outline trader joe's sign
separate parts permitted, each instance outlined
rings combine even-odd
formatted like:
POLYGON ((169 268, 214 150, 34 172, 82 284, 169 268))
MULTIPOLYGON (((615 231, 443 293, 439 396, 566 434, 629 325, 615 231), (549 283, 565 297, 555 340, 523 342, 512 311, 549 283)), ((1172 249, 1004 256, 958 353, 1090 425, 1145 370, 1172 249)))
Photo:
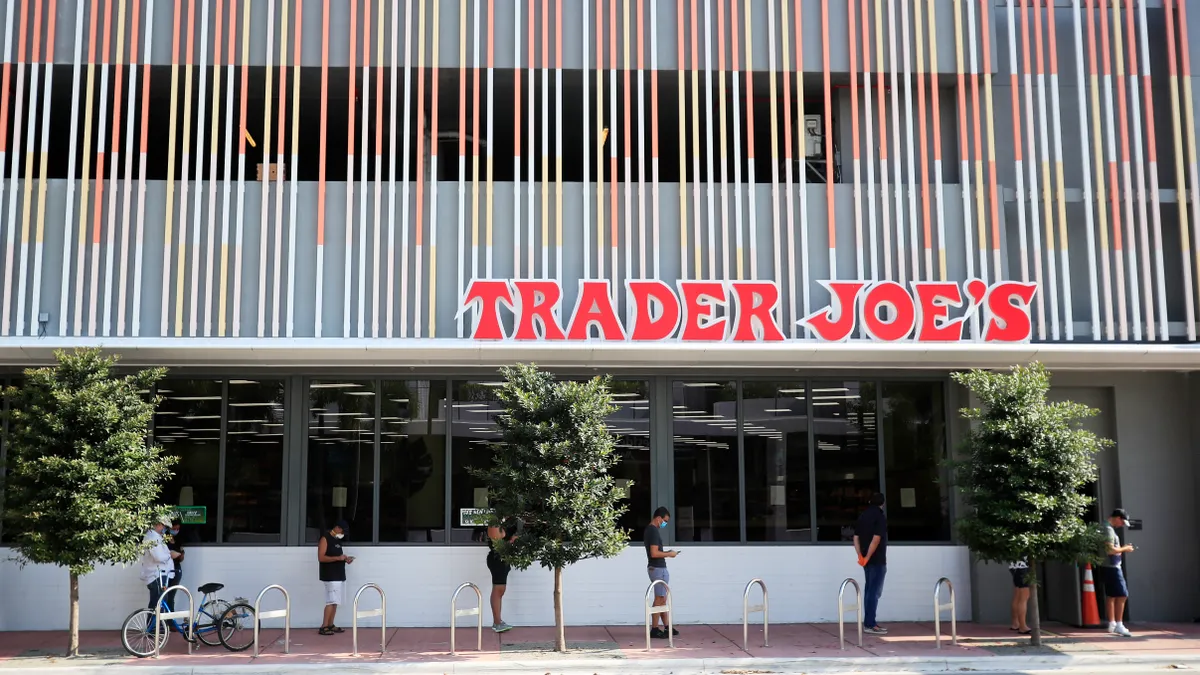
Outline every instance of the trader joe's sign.
MULTIPOLYGON (((629 280, 625 285, 627 316, 622 320, 611 283, 605 280, 580 280, 575 304, 564 314, 562 287, 557 280, 472 280, 462 300, 462 311, 473 310, 472 340, 586 341, 595 333, 604 341, 766 342, 783 341, 787 332, 778 320, 781 293, 773 281, 678 281, 674 287, 659 280, 629 280), (506 330, 501 311, 513 314, 513 330, 506 330)), ((976 279, 965 282, 914 282, 908 287, 892 281, 820 281, 830 294, 830 304, 797 321, 821 341, 847 341, 858 329, 870 339, 883 342, 913 341, 927 343, 977 340, 985 342, 1024 342, 1031 339, 1030 304, 1036 292, 1036 284, 1006 281, 991 284, 976 279), (980 324, 978 339, 965 327, 975 320, 980 324)))
POLYGON ((201 525, 206 524, 207 506, 175 506, 171 515, 173 519, 178 521, 182 524, 191 525, 201 525))

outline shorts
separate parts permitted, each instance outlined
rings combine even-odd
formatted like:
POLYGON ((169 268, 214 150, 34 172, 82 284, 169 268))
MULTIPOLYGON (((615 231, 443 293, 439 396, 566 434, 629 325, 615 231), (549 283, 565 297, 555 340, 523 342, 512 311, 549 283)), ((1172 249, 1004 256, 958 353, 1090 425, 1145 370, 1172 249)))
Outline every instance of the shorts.
POLYGON ((1123 598, 1128 597, 1128 591, 1122 568, 1118 567, 1109 567, 1105 566, 1100 568, 1100 575, 1106 597, 1110 597, 1123 598))
POLYGON ((506 586, 508 576, 511 570, 511 566, 505 563, 496 552, 490 551, 487 556, 486 564, 491 574, 492 586, 506 586))
MULTIPOLYGON (((669 585, 670 577, 667 568, 648 567, 647 569, 649 578, 652 582, 660 580, 669 585)), ((655 585, 654 590, 656 597, 665 597, 669 588, 661 585, 655 585)))
POLYGON ((1021 589, 1029 588, 1029 570, 1026 568, 1015 569, 1015 568, 1010 570, 1014 588, 1021 589))
POLYGON ((324 583, 326 601, 326 605, 338 605, 343 604, 343 597, 345 581, 325 581, 324 583))

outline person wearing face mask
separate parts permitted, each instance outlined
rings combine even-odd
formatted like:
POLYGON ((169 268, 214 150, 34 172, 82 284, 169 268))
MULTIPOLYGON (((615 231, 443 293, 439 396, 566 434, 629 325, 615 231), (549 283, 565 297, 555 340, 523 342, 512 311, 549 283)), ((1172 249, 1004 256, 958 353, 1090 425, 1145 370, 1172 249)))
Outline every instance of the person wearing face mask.
MULTIPOLYGON (((181 525, 178 520, 174 520, 168 528, 163 533, 164 541, 168 549, 172 554, 174 571, 171 586, 182 585, 183 574, 182 565, 185 555, 180 535, 181 525)), ((175 598, 177 591, 170 591, 166 598, 168 606, 175 608, 175 598)), ((172 624, 171 629, 175 630, 172 624)))
MULTIPOLYGON (((172 524, 170 517, 163 517, 148 530, 144 540, 149 546, 142 555, 139 578, 147 587, 149 594, 148 608, 152 610, 156 607, 163 590, 171 585, 175 567, 172 561, 182 555, 169 549, 164 540, 163 534, 172 524)), ((168 600, 168 606, 173 607, 168 600)))
MULTIPOLYGON (((667 569, 666 558, 676 558, 678 551, 663 551, 662 530, 666 528, 671 516, 666 507, 658 507, 655 511, 652 519, 644 531, 644 541, 648 562, 647 572, 651 582, 660 580, 669 585, 670 579, 667 569)), ((668 638, 667 628, 668 624, 666 612, 651 615, 652 627, 650 637, 664 639, 668 638)), ((655 595, 654 606, 666 605, 667 588, 657 584, 654 588, 655 595)), ((672 627, 673 635, 678 636, 680 632, 672 627)))
POLYGON ((853 540, 859 563, 864 569, 865 582, 863 592, 863 632, 874 635, 884 635, 888 631, 877 624, 876 615, 879 600, 882 594, 887 569, 886 564, 886 555, 888 542, 887 529, 887 519, 883 509, 885 498, 882 493, 875 493, 871 498, 867 509, 860 515, 854 531, 853 540))
POLYGON ((342 604, 346 577, 346 565, 354 562, 354 557, 343 554, 342 541, 348 531, 348 523, 344 520, 339 520, 334 527, 322 535, 318 545, 319 579, 324 583, 326 600, 322 625, 319 630, 319 635, 331 635, 335 633, 343 633, 345 629, 335 626, 334 621, 338 605, 342 604))

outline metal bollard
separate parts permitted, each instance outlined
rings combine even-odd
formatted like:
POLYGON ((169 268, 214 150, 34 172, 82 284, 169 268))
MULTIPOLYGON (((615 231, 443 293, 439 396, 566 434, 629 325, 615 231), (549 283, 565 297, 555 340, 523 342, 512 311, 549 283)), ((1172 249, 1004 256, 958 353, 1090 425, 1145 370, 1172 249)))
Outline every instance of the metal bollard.
POLYGON ((768 598, 767 589, 763 580, 756 578, 747 583, 743 596, 743 639, 744 649, 748 649, 748 619, 750 614, 761 612, 763 616, 763 624, 764 638, 763 647, 769 647, 768 640, 768 598), (757 584, 762 589, 762 605, 748 606, 748 595, 752 587, 757 584))
POLYGON ((953 645, 957 646, 956 612, 955 603, 955 593, 951 581, 945 577, 939 579, 935 586, 933 597, 935 616, 934 616, 936 649, 941 649, 940 615, 943 610, 949 609, 951 613, 952 641, 953 645), (940 591, 943 584, 949 589, 949 603, 945 604, 940 604, 940 591))
POLYGON ((160 596, 155 608, 155 643, 154 658, 159 658, 159 652, 162 641, 160 637, 164 629, 163 624, 163 619, 174 619, 183 618, 187 620, 188 627, 187 644, 188 654, 192 655, 195 628, 194 623, 194 598, 188 589, 180 584, 166 588, 160 596), (189 608, 186 612, 182 611, 161 612, 165 596, 172 591, 181 591, 187 595, 189 608))
POLYGON ((461 616, 478 615, 477 640, 477 650, 482 651, 482 634, 483 629, 482 608, 482 593, 476 585, 469 581, 460 585, 455 591, 451 602, 450 639, 451 655, 456 655, 456 619, 461 616), (466 588, 472 589, 477 597, 477 606, 469 609, 458 609, 456 603, 459 593, 466 588))
POLYGON ((673 637, 673 620, 671 615, 672 599, 671 591, 668 584, 661 579, 652 581, 648 588, 645 596, 646 622, 646 650, 651 651, 651 639, 650 635, 651 625, 651 618, 653 614, 665 613, 669 648, 674 648, 673 637), (666 604, 661 606, 653 606, 654 590, 656 585, 662 585, 666 590, 666 604))
POLYGON ((844 612, 851 611, 856 614, 856 622, 858 626, 858 646, 863 647, 862 612, 862 597, 860 588, 856 580, 852 578, 847 578, 842 583, 839 591, 838 602, 839 639, 841 649, 845 650, 844 627, 844 612), (844 605, 843 598, 847 586, 853 586, 855 594, 856 600, 855 604, 851 606, 844 605))
POLYGON ((284 634, 285 644, 284 654, 290 653, 290 597, 286 589, 279 585, 270 585, 262 590, 257 597, 254 604, 254 657, 259 656, 260 650, 259 638, 261 620, 281 617, 285 619, 285 630, 284 634), (285 599, 285 608, 281 610, 273 610, 261 613, 260 608, 261 601, 266 594, 273 589, 281 592, 285 599))
POLYGON ((354 599, 352 625, 352 655, 358 656, 358 634, 358 619, 377 616, 381 617, 381 644, 380 655, 384 654, 386 650, 386 597, 384 592, 377 584, 369 583, 362 586, 357 592, 354 599), (361 611, 357 610, 361 594, 368 589, 373 589, 378 592, 381 600, 381 607, 377 609, 361 611))

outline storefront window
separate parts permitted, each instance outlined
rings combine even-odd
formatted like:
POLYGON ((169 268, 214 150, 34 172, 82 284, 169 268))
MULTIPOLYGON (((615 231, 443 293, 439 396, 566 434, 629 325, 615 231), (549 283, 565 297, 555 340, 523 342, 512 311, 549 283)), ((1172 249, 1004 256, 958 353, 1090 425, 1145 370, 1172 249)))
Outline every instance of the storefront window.
POLYGON ((812 524, 809 459, 807 395, 805 382, 763 382, 745 381, 742 390, 742 421, 745 474, 745 498, 748 541, 807 542, 812 541, 812 524))
POLYGON ((308 401, 308 433, 307 506, 305 540, 314 544, 323 532, 333 527, 338 520, 346 520, 351 528, 345 539, 352 542, 369 542, 373 541, 375 420, 376 400, 375 382, 367 381, 322 380, 310 383, 308 401))
MULTIPOLYGON (((215 543, 217 539, 218 506, 222 420, 222 380, 185 379, 161 381, 156 389, 161 401, 154 417, 154 439, 167 453, 177 457, 178 461, 172 469, 173 475, 162 488, 160 499, 169 505, 204 506, 207 512, 206 523, 182 526, 181 537, 190 542, 215 543)), ((275 475, 276 490, 280 481, 280 474, 275 475)), ((278 507, 275 514, 275 524, 279 519, 278 507)))
POLYGON ((448 415, 452 429, 451 522, 450 541, 454 544, 463 544, 482 540, 483 528, 475 527, 469 520, 473 509, 483 509, 489 507, 488 490, 484 483, 470 472, 471 468, 482 469, 491 466, 493 454, 491 444, 500 439, 500 433, 495 421, 497 415, 502 414, 503 409, 496 393, 502 382, 460 382, 453 383, 452 405, 448 415))
POLYGON ((676 542, 736 542, 741 540, 740 528, 737 411, 736 383, 732 382, 674 382, 672 388, 672 432, 673 436, 675 509, 672 520, 676 542))
POLYGON ((649 387, 645 381, 621 381, 610 383, 610 392, 617 411, 608 417, 607 427, 616 438, 616 451, 622 460, 611 472, 618 484, 623 487, 627 496, 626 511, 619 520, 619 526, 630 532, 632 539, 640 540, 642 530, 656 506, 651 504, 652 484, 650 435, 651 431, 649 387))
POLYGON ((284 452, 285 386, 283 381, 232 379, 228 381, 228 414, 225 459, 225 481, 223 538, 228 543, 280 543, 282 528, 282 483, 284 452))
POLYGON ((379 506, 379 542, 384 543, 441 543, 445 541, 445 494, 446 486, 445 451, 446 382, 440 381, 383 381, 381 387, 379 506))
POLYGON ((943 382, 883 382, 882 394, 883 433, 885 460, 885 483, 887 491, 890 541, 948 541, 950 537, 949 496, 943 462, 946 457, 946 434, 944 388, 943 382))
POLYGON ((815 481, 818 541, 850 541, 853 536, 853 527, 861 510, 866 507, 872 494, 880 490, 880 478, 878 432, 876 424, 876 384, 872 382, 811 382, 809 391, 814 429, 815 453, 815 481))

